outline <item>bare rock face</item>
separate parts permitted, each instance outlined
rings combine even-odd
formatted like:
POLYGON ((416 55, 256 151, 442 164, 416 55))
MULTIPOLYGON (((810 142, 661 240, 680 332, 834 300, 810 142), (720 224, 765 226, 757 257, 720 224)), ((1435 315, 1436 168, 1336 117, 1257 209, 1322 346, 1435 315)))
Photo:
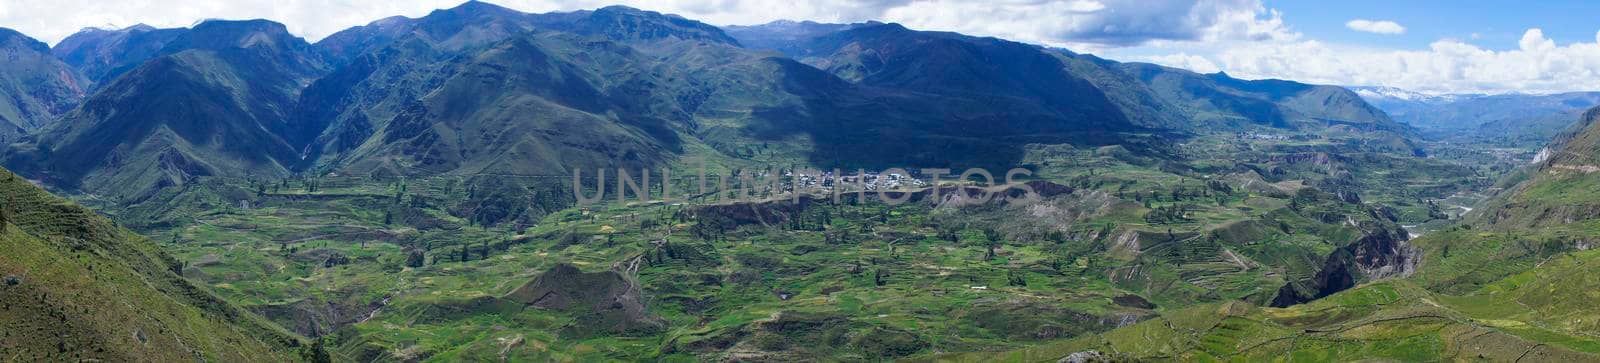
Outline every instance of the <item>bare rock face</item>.
POLYGON ((1087 351, 1075 352, 1059 360, 1058 363, 1083 363, 1106 362, 1111 362, 1112 360, 1104 354, 1094 350, 1089 350, 1087 351))
POLYGON ((664 327, 664 323, 647 311, 642 291, 634 281, 615 271, 586 273, 569 264, 559 264, 504 297, 503 299, 523 304, 528 307, 540 309, 568 311, 578 315, 577 323, 566 328, 562 333, 588 337, 600 333, 615 334, 637 334, 658 331, 664 327))
POLYGON ((1408 276, 1415 271, 1421 253, 1410 243, 1403 229, 1378 224, 1368 231, 1367 235, 1329 255, 1314 279, 1304 286, 1297 288, 1295 283, 1285 284, 1271 303, 1275 307, 1285 307, 1321 298, 1355 286, 1358 282, 1408 276))

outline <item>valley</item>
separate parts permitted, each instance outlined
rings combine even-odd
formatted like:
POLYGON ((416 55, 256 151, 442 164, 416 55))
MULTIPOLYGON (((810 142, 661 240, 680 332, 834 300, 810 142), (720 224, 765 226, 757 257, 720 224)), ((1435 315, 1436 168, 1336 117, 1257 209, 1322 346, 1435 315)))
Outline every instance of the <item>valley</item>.
MULTIPOLYGON (((1228 142, 1195 141, 1177 146, 1186 161, 1156 160, 1112 148, 1036 147, 1024 159, 1035 164, 1042 202, 962 205, 959 200, 918 200, 891 207, 872 193, 857 201, 852 191, 836 204, 829 193, 807 192, 798 206, 784 193, 765 203, 738 198, 736 190, 673 201, 615 203, 562 209, 526 224, 483 225, 459 216, 450 207, 471 199, 474 186, 461 177, 376 179, 360 177, 266 180, 208 178, 150 202, 102 209, 155 239, 187 265, 183 275, 301 335, 326 337, 335 356, 358 360, 407 355, 416 359, 703 359, 708 357, 790 359, 823 355, 848 359, 1017 348, 1109 331, 1194 305, 1241 301, 1264 306, 1308 300, 1341 288, 1325 271, 1339 250, 1382 249, 1393 261, 1342 265, 1350 282, 1411 269, 1400 224, 1451 223, 1414 197, 1458 191, 1439 187, 1393 188, 1456 173, 1455 186, 1488 183, 1463 167, 1400 154, 1247 151, 1332 146, 1241 138, 1228 142), (638 291, 634 316, 582 305, 548 310, 515 296, 535 281, 562 268, 618 274, 618 284, 638 291), (1307 185, 1341 179, 1351 191, 1330 193, 1307 185), (827 339, 834 348, 822 352, 792 339, 827 339), (577 332, 597 317, 617 331, 577 332), (1247 164, 1234 161, 1239 155, 1258 155, 1247 164), (895 341, 864 340, 888 333, 895 341), (1406 174, 1424 167, 1437 172, 1406 174)), ((676 190, 694 190, 697 179, 680 176, 676 190)))

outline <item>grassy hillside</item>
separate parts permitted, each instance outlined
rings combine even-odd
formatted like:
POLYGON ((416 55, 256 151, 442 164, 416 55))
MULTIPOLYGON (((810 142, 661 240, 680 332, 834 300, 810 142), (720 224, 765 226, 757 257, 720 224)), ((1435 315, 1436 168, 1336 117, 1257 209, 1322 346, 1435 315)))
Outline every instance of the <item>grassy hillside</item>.
POLYGON ((0 274, 5 275, 0 295, 0 354, 10 360, 68 361, 75 360, 130 361, 280 361, 310 358, 312 350, 304 340, 243 310, 178 276, 185 266, 157 248, 155 244, 113 224, 92 211, 57 198, 9 172, 0 170, 0 247, 0 274))
POLYGON ((1575 288, 1547 289, 1542 285, 1520 286, 1534 275, 1578 273, 1591 274, 1595 271, 1571 269, 1585 260, 1592 264, 1600 254, 1588 253, 1571 257, 1568 262, 1527 272, 1528 276, 1509 280, 1467 296, 1438 295, 1404 281, 1376 283, 1347 291, 1308 304, 1285 308, 1260 308, 1239 302, 1203 305, 1164 312, 1161 317, 1109 332, 1064 342, 1001 353, 977 353, 934 356, 920 360, 951 362, 973 361, 1048 362, 1072 355, 1109 357, 1114 360, 1167 361, 1343 361, 1370 360, 1425 361, 1594 361, 1600 358, 1600 337, 1592 336, 1592 327, 1574 327, 1571 320, 1529 318, 1553 311, 1567 312, 1562 318, 1593 319, 1593 312, 1570 313, 1587 292, 1575 288))

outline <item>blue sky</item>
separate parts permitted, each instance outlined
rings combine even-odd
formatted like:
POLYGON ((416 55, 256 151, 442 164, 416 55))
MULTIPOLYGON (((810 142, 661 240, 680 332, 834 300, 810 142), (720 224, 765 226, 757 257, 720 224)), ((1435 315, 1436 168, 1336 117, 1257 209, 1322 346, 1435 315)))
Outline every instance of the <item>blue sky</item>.
POLYGON ((1404 49, 1421 49, 1440 39, 1472 40, 1487 49, 1512 50, 1528 28, 1541 28, 1546 36, 1561 44, 1576 42, 1595 42, 1595 32, 1600 29, 1600 3, 1592 1, 1561 0, 1557 1, 1494 1, 1474 0, 1452 1, 1395 1, 1347 0, 1343 1, 1268 1, 1263 5, 1282 11, 1284 21, 1309 37, 1335 42, 1404 49), (1351 30, 1344 25, 1351 19, 1391 20, 1407 28, 1405 34, 1391 35, 1365 33, 1351 30))
MULTIPOLYGON (((753 25, 778 20, 808 20, 837 23, 874 20, 900 23, 912 29, 952 31, 1071 49, 1117 60, 1152 62, 1206 73, 1224 71, 1238 78, 1276 78, 1323 84, 1389 86, 1430 93, 1478 93, 1600 91, 1600 2, 1570 0, 1540 1, 1210 0, 532 0, 489 0, 499 5, 531 13, 591 9, 618 4, 679 15, 717 25, 753 25), (1387 32, 1382 34, 1352 30, 1351 20, 1368 20, 1358 28, 1387 32)), ((185 27, 205 18, 263 18, 285 23, 291 32, 314 41, 339 30, 395 15, 420 17, 435 9, 454 7, 463 0, 149 0, 127 1, 81 0, 0 0, 0 24, 52 44, 84 27, 123 27, 142 22, 159 27, 185 27)))

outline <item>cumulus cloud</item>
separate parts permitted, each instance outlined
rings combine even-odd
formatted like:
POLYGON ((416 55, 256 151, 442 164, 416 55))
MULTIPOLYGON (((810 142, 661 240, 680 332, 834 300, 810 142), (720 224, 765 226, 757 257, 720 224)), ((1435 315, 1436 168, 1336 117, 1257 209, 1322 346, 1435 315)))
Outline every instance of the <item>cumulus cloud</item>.
POLYGON ((1142 59, 1152 63, 1161 64, 1173 67, 1182 68, 1201 73, 1213 73, 1221 71, 1221 68, 1206 57, 1181 52, 1176 54, 1149 56, 1142 59))
POLYGON ((1529 29, 1523 35, 1514 50, 1493 50, 1459 40, 1438 40, 1423 50, 1401 50, 1375 49, 1326 43, 1314 40, 1279 42, 1235 43, 1211 49, 1209 54, 1183 57, 1145 56, 1142 60, 1178 67, 1200 68, 1204 65, 1198 58, 1240 78, 1281 78, 1315 83, 1349 85, 1383 85, 1431 93, 1502 93, 1511 92, 1544 93, 1600 90, 1600 32, 1594 43, 1584 42, 1561 45, 1545 37, 1541 29, 1529 29))
POLYGON ((912 28, 949 30, 972 34, 996 36, 1026 42, 1091 49, 1140 45, 1155 41, 1204 41, 1220 39, 1276 39, 1294 36, 1283 25, 1279 14, 1268 11, 1256 0, 1148 0, 1002 1, 997 4, 956 0, 933 0, 914 2, 885 9, 879 19, 902 23, 912 28))
POLYGON ((1387 34, 1391 35, 1404 33, 1406 29, 1395 21, 1381 20, 1354 19, 1349 21, 1345 24, 1347 28, 1358 31, 1379 34, 1387 34))

